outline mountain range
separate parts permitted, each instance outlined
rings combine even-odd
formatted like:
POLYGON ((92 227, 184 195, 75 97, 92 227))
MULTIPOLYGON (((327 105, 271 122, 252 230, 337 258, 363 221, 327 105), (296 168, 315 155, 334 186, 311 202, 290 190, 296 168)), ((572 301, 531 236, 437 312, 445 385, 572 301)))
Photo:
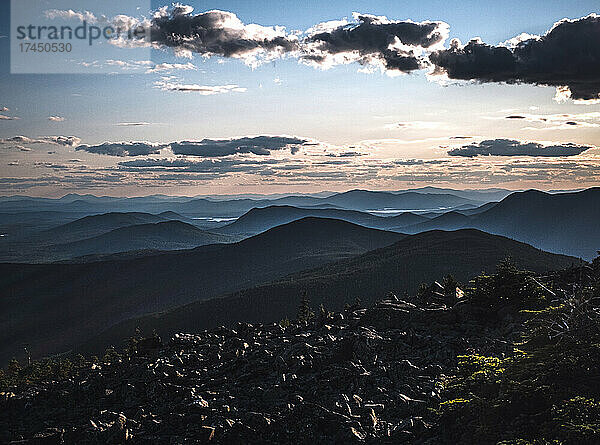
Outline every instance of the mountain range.
POLYGON ((219 243, 229 243, 235 240, 235 237, 200 230, 195 226, 176 220, 144 224, 121 227, 91 238, 51 246, 46 257, 51 257, 53 261, 75 258, 90 255, 98 255, 145 250, 153 250, 164 251, 190 249, 200 246, 219 243))
POLYGON ((319 216, 336 218, 354 222, 369 227, 378 228, 412 234, 433 230, 454 230, 466 228, 473 228, 525 242, 543 250, 580 257, 586 260, 594 259, 600 247, 600 232, 597 221, 600 221, 600 187, 577 192, 549 193, 532 190, 511 194, 499 202, 490 202, 475 208, 457 209, 442 213, 418 213, 405 212, 393 217, 382 217, 362 212, 352 212, 345 210, 302 209, 286 206, 272 206, 260 209, 253 209, 230 224, 216 230, 222 233, 239 235, 264 231, 279 224, 307 216, 319 216))
POLYGON ((390 291, 400 294, 414 291, 420 283, 451 273, 463 281, 485 270, 490 272, 497 262, 509 255, 522 267, 538 271, 560 268, 578 261, 575 257, 593 259, 600 246, 600 187, 576 192, 545 193, 533 190, 512 193, 496 202, 470 200, 473 196, 498 198, 503 190, 475 191, 462 197, 446 194, 444 189, 404 192, 369 192, 361 190, 316 196, 291 196, 260 200, 247 198, 228 200, 162 197, 122 198, 75 196, 54 200, 30 198, 0 199, 0 230, 10 229, 0 241, 0 294, 0 362, 18 353, 26 342, 35 356, 105 343, 137 324, 158 329, 176 329, 180 320, 195 328, 240 320, 269 320, 292 315, 300 294, 306 290, 313 300, 336 307, 356 297, 371 301, 390 291), (207 218, 180 211, 178 206, 229 209, 234 214, 249 205, 254 206, 233 221, 215 214, 207 218), (135 211, 86 214, 85 207, 113 206, 122 205, 155 207, 156 213, 135 211), (420 208, 388 216, 376 208, 391 204, 393 211, 414 205, 420 208), (32 206, 13 213, 4 210, 16 202, 32 206), (426 205, 451 207, 426 212, 426 205), (40 210, 49 203, 58 210, 40 210))
POLYGON ((113 212, 108 214, 90 215, 52 228, 34 232, 24 236, 10 236, 0 239, 0 260, 7 262, 19 262, 40 263, 67 260, 82 256, 107 254, 137 250, 169 250, 188 249, 208 244, 232 242, 238 240, 239 237, 213 233, 202 230, 184 221, 188 219, 174 212, 166 212, 156 215, 138 212, 125 213, 113 212))
POLYGON ((576 256, 588 260, 594 259, 600 247, 600 233, 598 222, 600 218, 600 188, 591 188, 583 191, 552 194, 534 190, 513 193, 487 210, 473 215, 466 215, 456 212, 447 213, 430 220, 402 228, 407 233, 418 233, 422 231, 435 229, 454 230, 461 228, 476 228, 491 233, 507 236, 527 243, 544 250, 576 256))
MULTIPOLYGON (((461 232, 432 232, 411 236, 368 228, 335 219, 305 218, 272 229, 237 243, 203 246, 191 250, 120 259, 80 264, 0 264, 0 338, 6 339, 0 346, 0 362, 19 352, 24 342, 35 356, 71 349, 116 324, 148 314, 172 310, 182 306, 237 292, 288 277, 278 283, 250 293, 243 305, 226 307, 221 299, 215 303, 224 314, 208 312, 215 321, 247 311, 248 317, 261 313, 269 318, 285 306, 286 315, 298 303, 299 292, 306 290, 317 299, 317 293, 329 303, 338 305, 341 294, 369 298, 391 290, 399 292, 413 290, 422 282, 445 273, 454 273, 462 279, 493 267, 500 260, 507 256, 517 257, 522 265, 533 270, 544 270, 569 264, 576 259, 544 252, 518 242, 474 230, 461 232), (273 311, 269 311, 269 298, 273 298, 273 311)), ((199 322, 206 316, 194 311, 199 322)), ((183 318, 188 309, 178 312, 183 318)))
POLYGON ((396 216, 384 217, 354 210, 328 209, 317 208, 311 209, 288 206, 270 206, 263 208, 254 208, 243 215, 234 222, 223 227, 215 229, 216 232, 226 234, 254 234, 262 232, 276 226, 308 217, 330 218, 350 222, 372 228, 394 230, 428 220, 428 218, 410 212, 406 212, 396 216))
POLYGON ((162 197, 119 198, 82 196, 77 199, 52 199, 20 197, 0 201, 0 210, 4 213, 14 213, 36 211, 86 212, 93 213, 130 212, 160 213, 166 211, 173 211, 188 216, 239 216, 252 208, 273 205, 287 205, 301 207, 322 206, 334 206, 352 210, 382 210, 386 209, 409 210, 415 209, 432 210, 444 210, 467 204, 475 207, 487 201, 466 198, 447 193, 388 192, 380 191, 352 190, 347 192, 333 194, 325 197, 294 195, 271 199, 254 199, 244 198, 240 199, 218 200, 203 198, 175 198, 171 199, 162 197))

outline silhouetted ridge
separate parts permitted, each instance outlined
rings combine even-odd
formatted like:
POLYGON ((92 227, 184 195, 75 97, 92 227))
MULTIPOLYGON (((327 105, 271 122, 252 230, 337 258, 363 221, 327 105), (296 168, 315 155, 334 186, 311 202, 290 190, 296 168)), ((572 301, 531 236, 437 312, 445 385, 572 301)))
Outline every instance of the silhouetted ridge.
MULTIPOLYGON (((277 279, 289 274, 358 255, 370 250, 391 244, 405 236, 397 233, 370 229, 341 221, 315 218, 308 218, 281 226, 237 243, 200 246, 192 250, 166 253, 137 258, 125 257, 111 261, 80 264, 27 265, 17 264, 0 264, 0 301, 2 312, 12 319, 10 326, 0 324, 0 337, 5 340, 0 346, 0 361, 6 360, 19 349, 23 341, 29 342, 33 355, 70 350, 75 344, 122 320, 183 305, 187 303, 223 295, 277 279)), ((169 222, 166 226, 189 228, 183 222, 169 222)))
POLYGON ((165 313, 130 320, 101 335, 87 346, 97 348, 111 343, 133 331, 137 325, 151 332, 154 328, 162 335, 170 335, 176 332, 198 330, 242 321, 251 322, 269 322, 279 320, 295 312, 299 296, 306 293, 317 308, 321 303, 332 309, 341 309, 344 304, 358 299, 367 304, 385 296, 391 291, 399 295, 416 292, 420 284, 431 282, 450 273, 462 282, 482 272, 495 270, 497 264, 509 256, 521 267, 538 272, 544 272, 569 266, 578 262, 575 258, 547 253, 523 243, 500 236, 488 234, 475 229, 465 229, 451 232, 436 230, 405 237, 395 243, 348 259, 326 264, 320 267, 295 273, 271 283, 235 293, 225 298, 192 303, 165 313))

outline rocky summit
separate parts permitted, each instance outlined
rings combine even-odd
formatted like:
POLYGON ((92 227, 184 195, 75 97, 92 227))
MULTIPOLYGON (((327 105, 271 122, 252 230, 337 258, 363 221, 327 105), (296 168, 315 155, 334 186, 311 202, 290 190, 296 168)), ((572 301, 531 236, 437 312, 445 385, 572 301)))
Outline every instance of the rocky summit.
POLYGON ((1 394, 0 409, 0 441, 11 443, 221 443, 225 444, 248 443, 438 443, 430 414, 440 401, 441 382, 456 368, 457 355, 473 352, 500 355, 513 349, 510 341, 518 334, 520 325, 513 314, 501 311, 491 317, 468 303, 449 305, 438 302, 406 302, 391 296, 367 309, 351 305, 343 312, 331 313, 323 309, 308 320, 261 325, 239 324, 231 328, 222 327, 197 334, 178 334, 163 344, 157 337, 134 340, 125 352, 110 351, 101 359, 82 359, 62 378, 17 384, 1 394))

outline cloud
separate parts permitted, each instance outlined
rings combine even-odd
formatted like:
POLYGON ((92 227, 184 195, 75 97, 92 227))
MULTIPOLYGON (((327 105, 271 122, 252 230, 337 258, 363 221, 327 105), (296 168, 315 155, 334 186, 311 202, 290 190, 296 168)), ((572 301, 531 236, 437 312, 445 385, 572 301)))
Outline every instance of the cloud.
POLYGON ((0 108, 0 112, 9 112, 10 110, 10 109, 4 106, 3 106, 1 107, 0 108))
POLYGON ((20 118, 18 117, 2 115, 0 115, 0 120, 19 120, 20 118))
POLYGON ((327 68, 336 65, 357 62, 362 65, 368 66, 390 72, 407 73, 424 67, 427 61, 419 56, 423 50, 433 48, 443 44, 449 33, 449 28, 446 23, 429 21, 419 23, 410 21, 395 21, 373 15, 354 13, 355 24, 344 21, 328 22, 319 24, 307 31, 308 35, 302 43, 302 51, 301 60, 318 67, 327 68))
POLYGON ((233 13, 225 11, 213 10, 193 15, 193 7, 176 4, 170 8, 164 7, 159 9, 151 20, 150 31, 151 40, 154 45, 170 47, 180 54, 190 54, 195 53, 206 57, 217 56, 240 59, 249 65, 254 66, 266 60, 271 60, 298 49, 298 36, 287 34, 284 28, 279 26, 269 27, 253 24, 245 24, 233 13))
POLYGON ((18 135, 9 138, 5 138, 0 140, 0 143, 4 144, 17 143, 38 143, 42 142, 42 141, 29 138, 25 136, 18 135))
POLYGON ((445 126, 445 124, 441 122, 431 121, 409 121, 405 122, 399 122, 385 125, 385 129, 394 129, 417 130, 428 130, 439 129, 445 126))
MULTIPOLYGON (((351 21, 345 19, 320 23, 303 32, 287 32, 283 26, 267 26, 243 23, 233 12, 212 10, 194 14, 194 7, 174 3, 171 7, 161 7, 149 18, 138 19, 126 16, 114 16, 109 22, 127 27, 142 26, 149 30, 149 41, 135 41, 109 42, 119 45, 150 45, 155 48, 172 48, 176 55, 191 58, 195 54, 207 57, 237 58, 253 68, 265 62, 289 55, 311 65, 325 69, 336 65, 355 63, 362 65, 361 72, 372 72, 378 69, 390 75, 406 73, 433 66, 431 74, 434 78, 517 84, 521 83, 557 87, 557 101, 572 99, 577 103, 600 103, 600 47, 597 43, 600 32, 600 16, 593 14, 574 20, 564 19, 558 22, 542 37, 524 33, 497 45, 486 44, 477 38, 463 45, 456 39, 452 40, 448 49, 443 46, 449 35, 449 25, 440 21, 391 20, 383 16, 355 13, 351 21)), ((170 91, 196 92, 207 95, 246 90, 236 85, 210 86, 183 83, 164 79, 154 84, 158 88, 170 91)), ((118 66, 144 69, 150 73, 198 69, 191 63, 174 64, 166 63, 155 64, 147 60, 145 65, 127 63, 118 66)), ((53 17, 86 19, 89 12, 61 11, 51 10, 46 15, 53 17)))
POLYGON ((152 125, 152 123, 146 122, 121 122, 114 125, 121 127, 128 127, 145 126, 152 125))
POLYGON ((49 116, 48 119, 49 121, 56 122, 62 122, 66 119, 64 117, 58 116, 49 116))
POLYGON ((341 152, 325 153, 323 156, 335 158, 351 158, 356 157, 365 156, 368 154, 356 151, 343 151, 341 152))
POLYGON ((57 19, 70 20, 72 19, 80 21, 86 21, 89 23, 94 23, 98 20, 94 14, 88 11, 81 12, 70 10, 72 9, 66 10, 51 9, 44 12, 46 18, 51 19, 57 19))
POLYGON ((524 142, 516 140, 504 139, 493 139, 465 145, 461 147, 452 149, 448 151, 448 155, 453 156, 469 157, 484 156, 530 156, 553 157, 565 157, 578 155, 585 151, 595 147, 591 146, 578 145, 573 143, 567 143, 552 145, 546 145, 536 142, 524 142))
POLYGON ((434 160, 412 159, 403 159, 401 160, 395 160, 391 162, 391 165, 396 166, 412 166, 433 165, 440 165, 444 164, 448 162, 447 160, 434 160))
POLYGON ((135 156, 141 156, 160 153, 161 148, 166 147, 163 145, 155 144, 147 142, 107 142, 97 145, 79 145, 76 150, 90 153, 120 157, 135 156))
POLYGON ((440 136, 442 137, 428 137, 420 139, 413 139, 387 138, 364 140, 360 142, 361 145, 369 149, 376 150, 380 148, 387 148, 399 145, 403 145, 422 144, 426 143, 448 141, 457 137, 440 136))
POLYGON ((184 173, 202 173, 211 174, 219 176, 228 173, 258 173, 285 161, 272 159, 263 159, 259 160, 247 159, 213 159, 193 160, 180 158, 174 159, 154 159, 148 158, 139 160, 123 161, 118 164, 120 169, 124 171, 139 172, 161 172, 184 173))
POLYGON ((48 137, 44 137, 40 140, 50 143, 63 146, 69 146, 73 147, 77 146, 81 142, 80 138, 72 136, 50 136, 48 137))
MULTIPOLYGON (((124 70, 135 70, 143 68, 144 69, 153 69, 151 68, 146 68, 155 64, 151 61, 145 60, 121 60, 109 59, 105 61, 106 66, 116 67, 120 68, 124 70)), ((93 62, 82 62, 82 66, 103 66, 98 60, 93 62)))
POLYGON ((77 146, 81 142, 80 138, 73 136, 46 136, 38 138, 30 138, 22 135, 18 135, 8 138, 0 139, 0 144, 50 144, 64 146, 69 146, 73 147, 77 146))
POLYGON ((573 113, 551 114, 515 114, 506 116, 505 119, 529 122, 537 124, 539 126, 531 127, 525 127, 524 130, 564 130, 588 128, 596 128, 600 127, 600 112, 589 112, 587 113, 573 113))
MULTIPOLYGON (((119 157, 140 156, 159 154, 161 149, 169 149, 176 155, 181 155, 211 158, 229 156, 239 154, 269 155, 271 151, 289 149, 292 154, 297 153, 301 147, 316 144, 308 139, 286 136, 271 136, 264 135, 229 139, 206 139, 195 141, 179 141, 163 144, 140 141, 114 142, 106 142, 96 145, 79 144, 79 139, 70 145, 76 146, 76 150, 85 152, 119 157)), ((35 140, 22 136, 18 136, 5 141, 15 143, 27 143, 50 142, 50 138, 35 140)), ((67 145, 67 140, 62 143, 53 137, 54 144, 67 145)), ((143 125, 146 123, 123 123, 127 126, 143 125)))
POLYGON ((9 145, 5 147, 1 147, 5 149, 13 148, 23 152, 28 152, 32 151, 32 149, 28 147, 22 146, 24 145, 15 144, 11 146, 9 145))
POLYGON ((234 85, 216 85, 212 86, 192 84, 182 84, 169 79, 164 79, 159 81, 155 82, 155 87, 164 91, 193 92, 203 95, 209 95, 224 94, 232 92, 246 92, 248 89, 234 85))
POLYGON ((301 146, 309 142, 309 140, 294 137, 280 136, 258 136, 254 137, 245 137, 234 139, 204 139, 200 141, 190 141, 174 142, 169 145, 174 154, 209 157, 213 157, 226 156, 241 153, 252 153, 258 155, 269 155, 272 150, 290 149, 292 153, 296 153, 301 146))
POLYGON ((147 74, 166 73, 177 70, 189 71, 198 69, 195 65, 190 62, 184 63, 158 63, 148 60, 127 60, 109 59, 105 61, 96 60, 92 61, 83 61, 78 63, 87 68, 92 67, 97 68, 106 67, 117 68, 123 71, 143 71, 147 74))
POLYGON ((153 73, 166 71, 179 70, 197 70, 196 66, 190 62, 184 64, 178 63, 171 64, 169 63, 163 63, 157 64, 147 70, 146 73, 153 73))
POLYGON ((463 46, 456 39, 451 42, 449 49, 434 52, 428 57, 435 66, 433 75, 446 75, 449 79, 472 80, 484 82, 522 83, 557 87, 557 100, 564 100, 570 98, 577 101, 600 101, 600 16, 593 13, 585 17, 573 20, 565 19, 558 22, 543 36, 524 36, 505 46, 492 46, 475 39, 463 46))

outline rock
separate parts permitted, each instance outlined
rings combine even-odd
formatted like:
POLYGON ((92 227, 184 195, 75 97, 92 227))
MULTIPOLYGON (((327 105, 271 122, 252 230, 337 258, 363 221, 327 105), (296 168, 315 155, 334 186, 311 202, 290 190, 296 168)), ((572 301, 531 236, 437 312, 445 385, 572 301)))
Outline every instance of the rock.
POLYGON ((162 347, 162 342, 160 337, 156 336, 153 337, 145 338, 138 341, 136 345, 136 351, 140 354, 146 354, 154 352, 158 350, 162 347))
POLYGON ((208 426, 201 426, 201 427, 196 438, 198 439, 199 443, 203 443, 207 442, 212 441, 215 436, 215 428, 208 426))
POLYGON ((332 314, 321 326, 292 324, 284 330, 277 324, 262 325, 238 324, 232 329, 223 327, 194 334, 180 332, 164 345, 158 336, 140 340, 134 352, 109 361, 88 364, 71 376, 18 387, 3 388, 0 397, 0 442, 41 440, 45 443, 211 443, 234 444, 273 443, 413 443, 431 427, 426 418, 439 401, 439 382, 446 375, 451 375, 456 364, 456 357, 469 351, 503 351, 511 347, 505 340, 519 324, 505 323, 492 324, 465 301, 451 309, 436 303, 415 303, 391 297, 370 307, 332 314))

